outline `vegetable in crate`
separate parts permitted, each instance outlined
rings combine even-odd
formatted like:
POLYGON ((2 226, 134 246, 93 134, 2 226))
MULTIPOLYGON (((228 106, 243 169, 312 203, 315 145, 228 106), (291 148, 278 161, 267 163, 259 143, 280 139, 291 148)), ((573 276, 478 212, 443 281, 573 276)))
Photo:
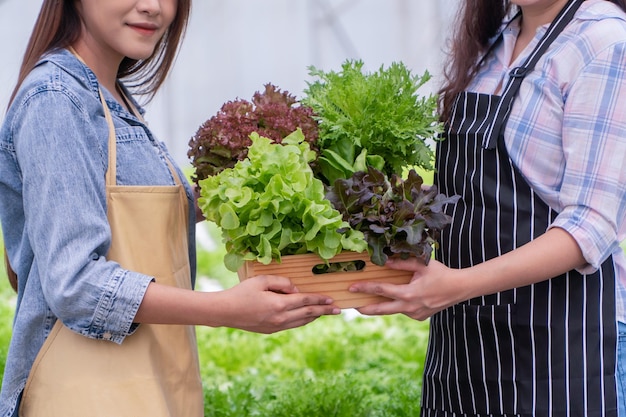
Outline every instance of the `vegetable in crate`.
POLYGON ((271 84, 266 84, 263 93, 257 92, 253 95, 252 102, 240 99, 228 102, 223 105, 218 113, 209 119, 200 127, 195 135, 189 142, 188 156, 195 169, 195 173, 192 179, 197 183, 202 179, 216 174, 226 168, 232 168, 236 162, 245 158, 251 143, 250 134, 256 131, 259 135, 273 139, 277 144, 298 128, 302 129, 306 139, 311 145, 314 150, 318 136, 317 123, 312 117, 312 111, 309 107, 300 105, 295 98, 288 91, 283 91, 271 84))
POLYGON ((414 170, 410 170, 406 181, 394 174, 388 180, 385 174, 369 166, 367 172, 359 171, 348 179, 338 179, 328 191, 326 197, 343 216, 353 229, 363 232, 369 246, 372 263, 383 266, 389 256, 397 255, 403 258, 413 256, 422 259, 427 265, 430 259, 433 245, 436 245, 441 229, 450 224, 451 218, 443 212, 443 206, 458 201, 459 196, 449 197, 439 193, 435 186, 423 188, 423 179, 414 170))
POLYGON ((417 167, 432 170, 433 152, 426 141, 437 138, 440 128, 436 111, 437 101, 434 95, 420 96, 417 91, 431 78, 427 71, 421 76, 414 76, 403 63, 393 63, 387 68, 382 67, 375 73, 363 73, 363 61, 345 61, 340 72, 325 72, 310 66, 310 75, 318 79, 313 82, 309 82, 302 103, 312 108, 319 123, 319 138, 317 142, 319 157, 316 167, 316 175, 321 178, 329 185, 339 178, 349 178, 354 172, 367 170, 367 166, 372 166, 389 176, 393 174, 402 175, 405 167, 417 167))
POLYGON ((267 265, 273 260, 280 260, 283 255, 314 252, 326 261, 345 249, 357 252, 365 251, 367 246, 362 233, 350 229, 340 214, 325 197, 324 184, 315 177, 309 164, 316 156, 304 139, 302 131, 298 129, 279 144, 256 133, 251 134, 251 144, 245 159, 215 175, 207 177, 199 182, 201 193, 198 203, 207 220, 213 221, 221 228, 227 252, 224 261, 227 268, 236 272, 246 260, 256 260, 267 265))

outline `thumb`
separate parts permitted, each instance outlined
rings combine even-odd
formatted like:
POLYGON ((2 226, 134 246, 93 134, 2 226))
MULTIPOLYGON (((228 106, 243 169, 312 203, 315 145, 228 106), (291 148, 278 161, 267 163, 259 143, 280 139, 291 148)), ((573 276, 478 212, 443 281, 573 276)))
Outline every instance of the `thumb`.
POLYGON ((391 269, 399 270, 412 271, 414 272, 422 270, 426 265, 422 259, 415 257, 410 257, 406 259, 396 258, 389 258, 385 264, 385 265, 391 269))
POLYGON ((281 293, 290 294, 299 292, 295 285, 288 278, 280 276, 270 275, 265 275, 266 290, 281 293))

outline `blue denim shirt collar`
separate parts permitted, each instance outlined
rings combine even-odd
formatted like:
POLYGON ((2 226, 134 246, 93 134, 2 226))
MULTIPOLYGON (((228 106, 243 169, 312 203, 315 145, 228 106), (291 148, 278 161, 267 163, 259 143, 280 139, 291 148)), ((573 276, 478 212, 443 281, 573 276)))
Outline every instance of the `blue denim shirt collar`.
MULTIPOLYGON (((101 88, 107 104, 111 110, 119 116, 140 122, 133 113, 127 111, 112 95, 107 89, 101 86, 94 72, 86 65, 82 62, 68 49, 59 49, 50 52, 44 56, 40 60, 36 66, 39 66, 49 62, 53 63, 79 81, 92 93, 94 97, 99 99, 99 92, 101 88)), ((117 83, 126 97, 138 111, 142 117, 145 113, 145 109, 137 102, 132 94, 121 81, 117 83)))

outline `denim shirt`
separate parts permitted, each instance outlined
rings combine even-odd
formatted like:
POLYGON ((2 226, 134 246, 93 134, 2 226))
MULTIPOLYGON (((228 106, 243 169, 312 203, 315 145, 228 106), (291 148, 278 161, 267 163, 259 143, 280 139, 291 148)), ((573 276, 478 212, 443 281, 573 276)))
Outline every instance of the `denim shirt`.
MULTIPOLYGON (((8 112, 0 130, 0 214, 4 240, 13 268, 20 278, 15 319, 0 396, 0 417, 16 416, 22 391, 35 358, 57 319, 74 332, 86 337, 120 343, 138 327, 132 323, 148 285, 155 278, 122 268, 106 258, 111 241, 111 233, 107 218, 105 178, 108 162, 108 129, 99 95, 101 87, 114 121, 117 145, 117 185, 175 185, 165 160, 169 155, 163 143, 157 141, 144 123, 126 110, 99 84, 94 73, 67 50, 60 50, 46 55, 23 83, 8 112)), ((195 276, 195 231, 194 196, 180 169, 176 167, 185 186, 189 204, 189 252, 192 286, 195 276)))

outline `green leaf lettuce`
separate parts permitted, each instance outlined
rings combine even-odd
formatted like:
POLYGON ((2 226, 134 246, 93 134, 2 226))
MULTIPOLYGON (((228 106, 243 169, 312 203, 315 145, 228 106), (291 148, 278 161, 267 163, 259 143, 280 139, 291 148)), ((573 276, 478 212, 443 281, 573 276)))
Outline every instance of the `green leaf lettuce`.
POLYGON ((267 265, 273 260, 280 261, 281 256, 312 252, 327 260, 344 250, 363 251, 368 248, 362 233, 351 229, 340 213, 325 198, 324 184, 314 176, 309 163, 317 156, 305 141, 302 131, 298 129, 287 137, 279 144, 254 132, 250 136, 252 143, 248 150, 247 158, 213 176, 199 181, 201 193, 198 203, 207 220, 215 222, 222 230, 222 235, 228 255, 224 258, 228 270, 235 271, 247 260, 256 260, 267 265))

